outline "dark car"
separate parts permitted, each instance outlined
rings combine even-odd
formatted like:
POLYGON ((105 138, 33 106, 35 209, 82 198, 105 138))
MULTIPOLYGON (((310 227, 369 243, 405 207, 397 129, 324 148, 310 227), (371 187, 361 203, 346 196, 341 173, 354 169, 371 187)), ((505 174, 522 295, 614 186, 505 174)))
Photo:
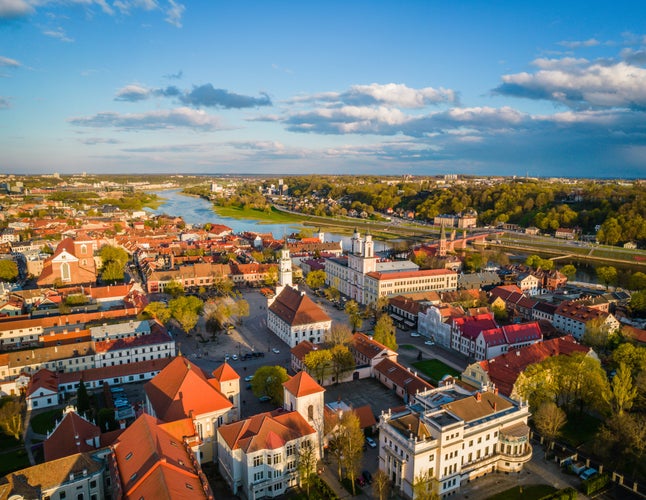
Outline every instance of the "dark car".
POLYGON ((360 476, 356 478, 356 482, 358 485, 358 486, 362 487, 366 485, 366 481, 365 480, 362 476, 360 476))
POLYGON ((370 484, 372 483, 372 476, 370 472, 366 470, 365 470, 363 471, 362 472, 362 476, 367 483, 370 484))

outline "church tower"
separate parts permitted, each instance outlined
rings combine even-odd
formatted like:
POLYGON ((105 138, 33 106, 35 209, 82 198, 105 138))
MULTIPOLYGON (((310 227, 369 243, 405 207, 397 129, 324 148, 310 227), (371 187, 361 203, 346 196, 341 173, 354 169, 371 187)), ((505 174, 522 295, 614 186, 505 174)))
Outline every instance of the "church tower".
POLYGON ((280 250, 279 263, 279 278, 278 282, 280 287, 292 286, 292 263, 290 253, 285 244, 285 246, 280 250))
POLYGON ((301 371, 283 383, 284 393, 284 409, 287 411, 296 411, 318 432, 318 444, 319 448, 322 446, 324 418, 324 395, 325 389, 320 385, 305 371, 301 371))
POLYGON ((445 228, 443 223, 441 226, 440 232, 440 236, 438 252, 438 256, 442 257, 446 257, 447 253, 447 242, 445 228))

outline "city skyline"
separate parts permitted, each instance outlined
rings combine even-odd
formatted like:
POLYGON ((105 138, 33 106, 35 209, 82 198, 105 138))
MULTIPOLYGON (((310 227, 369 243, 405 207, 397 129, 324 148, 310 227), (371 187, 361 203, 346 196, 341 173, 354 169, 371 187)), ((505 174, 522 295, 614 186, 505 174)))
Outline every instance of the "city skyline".
POLYGON ((399 2, 183 2, 176 0, 0 0, 0 171, 7 173, 138 173, 397 174, 430 175, 442 174, 641 178, 646 172, 646 12, 638 2, 543 2, 532 6, 514 3, 409 1, 399 2))

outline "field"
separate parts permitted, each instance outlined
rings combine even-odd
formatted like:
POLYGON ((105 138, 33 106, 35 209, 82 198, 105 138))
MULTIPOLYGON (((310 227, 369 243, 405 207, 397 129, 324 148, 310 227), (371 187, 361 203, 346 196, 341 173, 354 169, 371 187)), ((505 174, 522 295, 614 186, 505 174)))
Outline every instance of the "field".
POLYGON ((424 360, 413 363, 413 366, 436 383, 446 375, 457 376, 461 375, 458 371, 450 367, 437 359, 431 359, 429 360, 424 360))

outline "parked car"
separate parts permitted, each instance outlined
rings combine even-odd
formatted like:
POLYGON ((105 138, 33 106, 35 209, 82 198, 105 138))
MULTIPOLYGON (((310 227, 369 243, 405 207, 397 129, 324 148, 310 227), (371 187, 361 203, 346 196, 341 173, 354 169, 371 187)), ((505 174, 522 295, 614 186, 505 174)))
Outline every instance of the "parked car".
POLYGON ((427 340, 423 343, 426 345, 430 346, 434 346, 435 344, 436 343, 432 340, 427 340))
POLYGON ((362 487, 366 485, 366 481, 365 480, 362 476, 358 476, 355 480, 358 486, 362 487))
POLYGON ((597 470, 593 468, 587 468, 582 472, 581 472, 579 476, 581 480, 585 481, 585 480, 589 479, 597 474, 597 470))
POLYGON ((225 363, 227 361, 229 361, 230 357, 228 354, 225 354, 224 359, 225 363))
POLYGON ((272 352, 276 354, 279 354, 280 352, 281 351, 277 348, 272 348, 272 352))
POLYGON ((375 448, 377 445, 375 441, 370 437, 366 437, 366 442, 371 448, 375 448))
POLYGON ((253 378, 255 376, 251 375, 249 375, 244 378, 244 379, 246 382, 250 382, 253 378))
POLYGON ((421 336, 418 332, 414 331, 410 333, 410 336, 413 337, 419 337, 421 336))
POLYGON ((572 472, 577 475, 581 474, 586 468, 585 464, 582 462, 575 462, 577 463, 572 463, 568 466, 572 472))
POLYGON ((271 397, 266 395, 264 395, 258 398, 260 402, 266 402, 271 400, 271 397))
POLYGON ((372 476, 370 472, 366 470, 365 470, 363 471, 362 472, 362 476, 367 483, 370 484, 372 483, 372 476))
POLYGON ((233 354, 231 358, 234 362, 235 361, 238 359, 238 356, 235 354, 233 354))
POLYGON ((252 389, 252 385, 250 383, 246 385, 246 390, 250 390, 252 389))

